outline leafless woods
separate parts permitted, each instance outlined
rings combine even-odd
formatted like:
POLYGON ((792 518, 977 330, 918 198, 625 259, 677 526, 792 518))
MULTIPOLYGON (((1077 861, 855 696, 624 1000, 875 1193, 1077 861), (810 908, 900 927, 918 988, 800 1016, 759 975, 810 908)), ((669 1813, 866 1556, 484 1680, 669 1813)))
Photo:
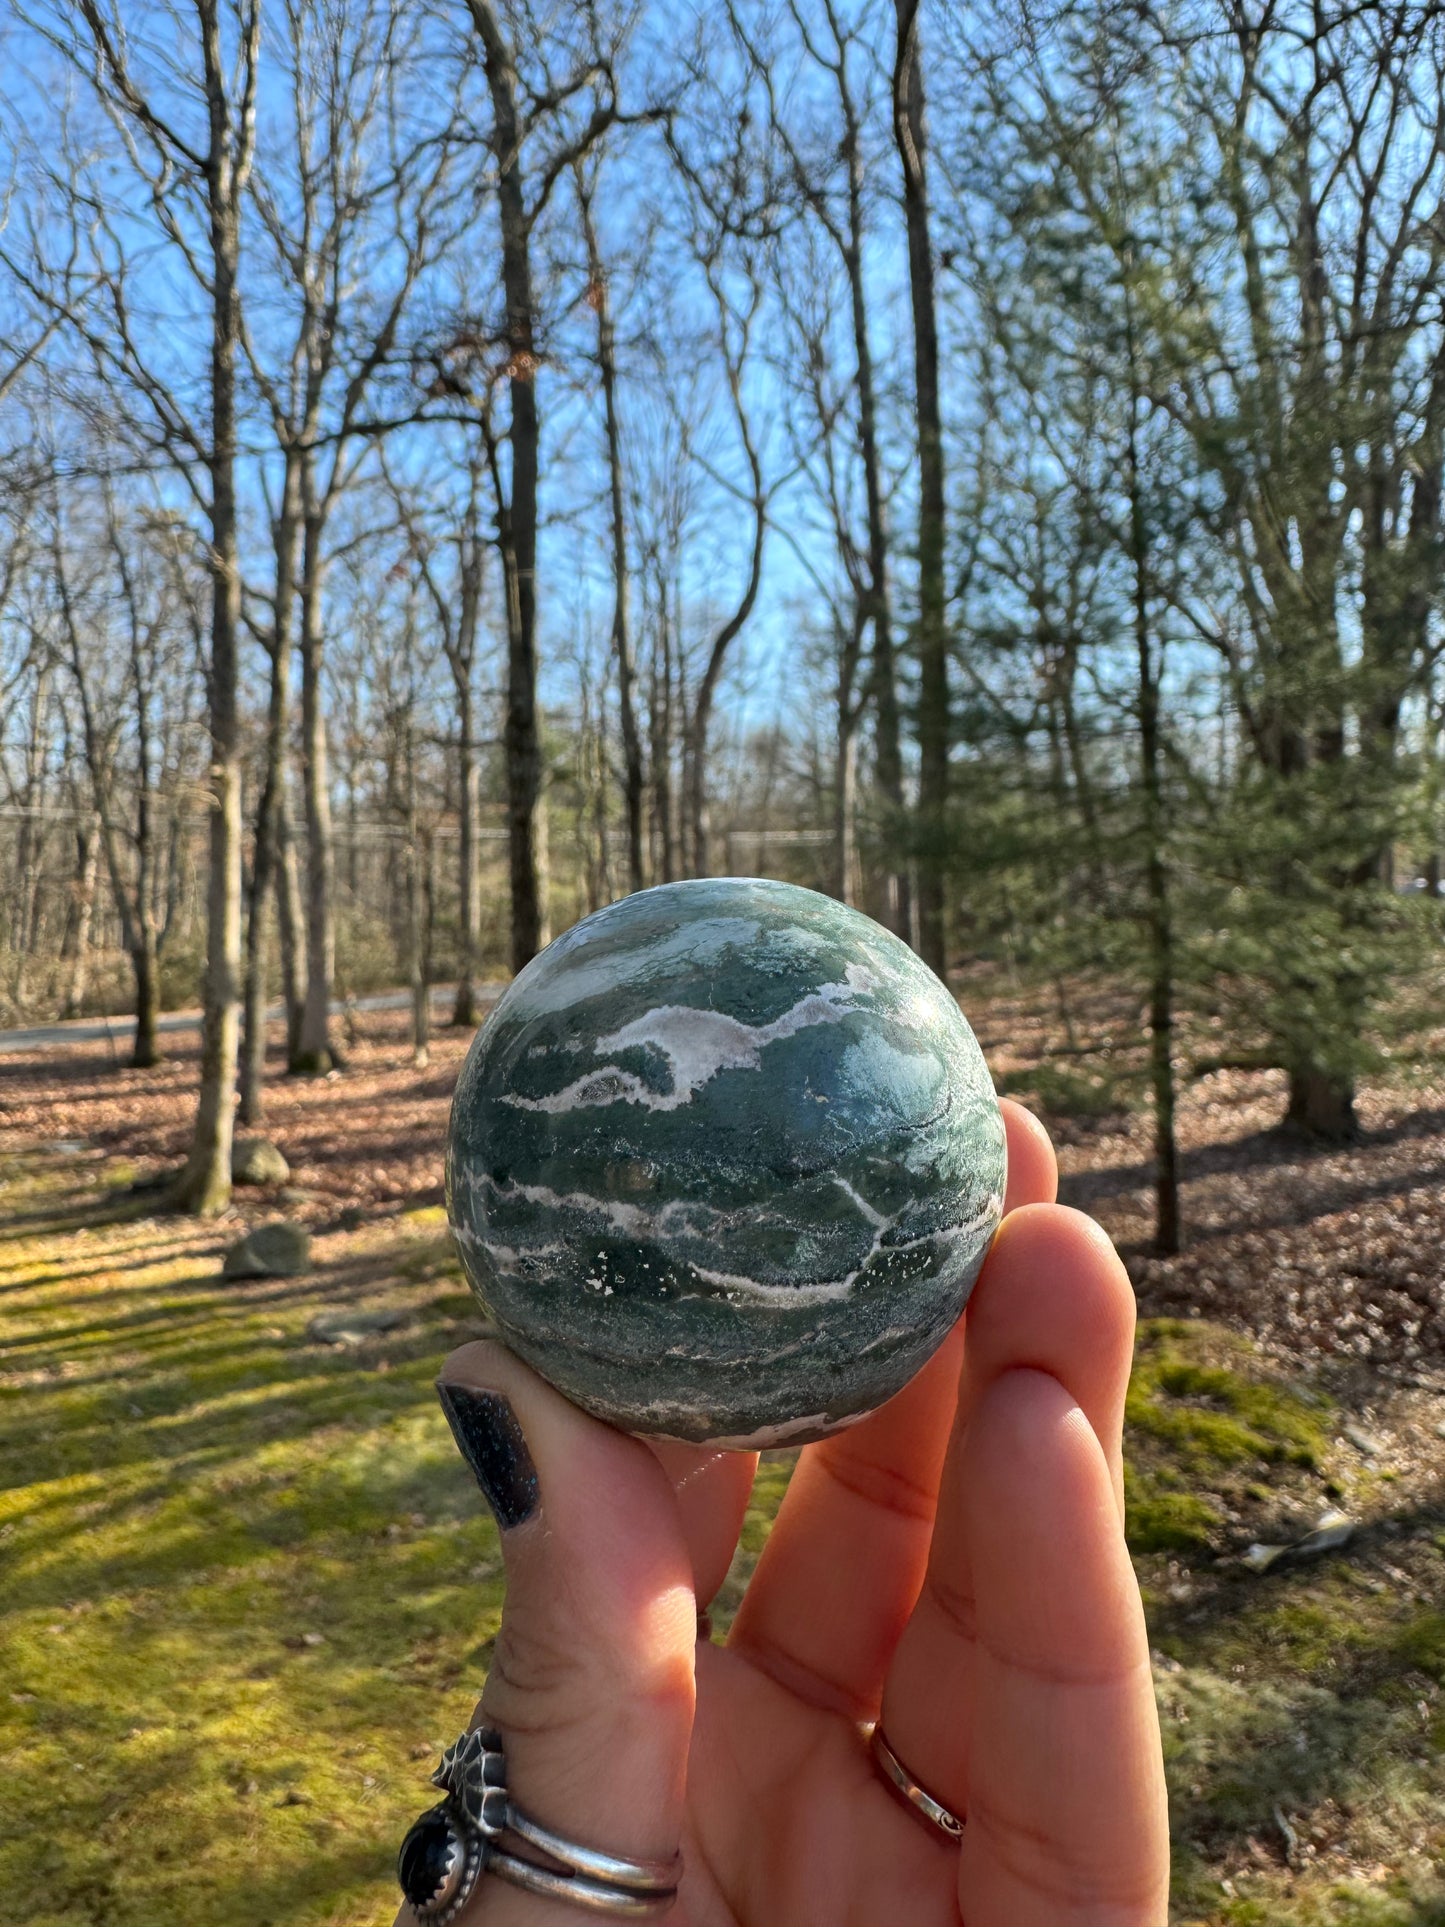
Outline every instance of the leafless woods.
POLYGON ((774 0, 709 8, 383 0, 9 0, 0 34, 0 998, 12 1021, 113 997, 124 958, 139 1061, 155 1056, 161 1003, 198 997, 205 1011, 202 1096, 181 1198, 203 1212, 225 1204, 232 1119, 262 1114, 266 1003, 281 998, 293 1073, 338 1065, 337 994, 406 979, 424 1051, 432 980, 457 984, 451 1017, 474 1022, 482 977, 524 964, 559 926, 627 888, 717 870, 779 872, 859 902, 943 969, 988 952, 1058 982, 1101 970, 1129 990, 1150 1040, 1162 1244, 1179 1242, 1172 1145, 1174 1080, 1204 1049, 1286 1067, 1296 1124, 1347 1133, 1385 994, 1438 944, 1445 333, 1445 27, 1432 5, 1361 9, 1194 0, 1126 9, 961 7, 921 0, 774 0))

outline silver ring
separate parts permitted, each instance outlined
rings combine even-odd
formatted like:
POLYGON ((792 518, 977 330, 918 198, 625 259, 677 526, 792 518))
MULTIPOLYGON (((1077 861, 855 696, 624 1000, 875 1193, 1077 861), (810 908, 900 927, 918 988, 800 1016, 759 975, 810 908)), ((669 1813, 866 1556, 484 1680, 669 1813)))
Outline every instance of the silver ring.
POLYGON ((484 1873, 491 1873, 527 1891, 623 1919, 652 1917, 672 1907, 683 1867, 680 1852, 667 1861, 619 1856, 579 1845, 544 1827, 516 1807, 507 1794, 503 1738, 495 1728, 481 1727, 464 1734, 445 1754, 431 1781, 447 1794, 443 1801, 420 1816, 403 1841, 396 1868, 403 1895, 422 1927, 447 1927, 462 1913, 484 1873), (512 1838, 553 1863, 549 1866, 505 1848, 512 1838))
POLYGON ((957 1839, 962 1835, 966 1822, 955 1815, 914 1780, 887 1742, 880 1723, 873 1726, 869 1735, 869 1744, 872 1757, 891 1786, 909 1803, 912 1808, 950 1838, 957 1839))
POLYGON ((579 1874, 554 1873, 513 1855, 498 1853, 491 1857, 486 1870, 522 1889, 546 1897, 564 1900, 575 1906, 622 1919, 656 1918, 671 1908, 677 1890, 673 1888, 663 1893, 637 1893, 624 1888, 590 1880, 579 1874))
POLYGON ((666 1861, 623 1857, 589 1849, 566 1840, 510 1805, 509 1810, 509 1829, 519 1839, 581 1875, 611 1885, 634 1890, 645 1895, 675 1894, 681 1874, 681 1853, 666 1861))

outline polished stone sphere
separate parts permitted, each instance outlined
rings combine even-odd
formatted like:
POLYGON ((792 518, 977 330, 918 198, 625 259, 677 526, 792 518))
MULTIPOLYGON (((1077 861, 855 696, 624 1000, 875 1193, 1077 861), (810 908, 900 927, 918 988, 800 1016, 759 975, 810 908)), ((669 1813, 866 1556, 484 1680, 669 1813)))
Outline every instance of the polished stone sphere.
POLYGON ((449 1216, 472 1288, 509 1346, 578 1405, 628 1431, 738 1446, 815 1440, 864 1415, 898 1392, 936 1350, 963 1307, 1001 1214, 1005 1167, 1003 1124, 983 1055, 954 998, 904 943, 862 914, 814 892, 764 879, 707 879, 660 886, 613 904, 573 927, 519 973, 476 1036, 455 1090, 446 1160, 449 1216))

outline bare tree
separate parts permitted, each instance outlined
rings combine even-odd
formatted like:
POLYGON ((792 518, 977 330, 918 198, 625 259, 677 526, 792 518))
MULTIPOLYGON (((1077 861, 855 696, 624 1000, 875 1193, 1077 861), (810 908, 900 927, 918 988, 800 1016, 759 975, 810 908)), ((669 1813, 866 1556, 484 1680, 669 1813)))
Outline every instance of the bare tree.
MULTIPOLYGON (((286 663, 295 621, 299 623, 303 800, 306 834, 306 994, 291 1069, 325 1073, 337 1058, 329 1026, 335 959, 335 877, 326 724, 322 687, 328 526, 340 496, 353 484, 370 447, 364 413, 396 347, 406 306, 419 282, 451 246, 458 232, 455 105, 443 94, 420 117, 400 77, 419 73, 422 22, 411 23, 387 0, 370 0, 357 10, 320 12, 288 0, 283 63, 292 102, 285 145, 276 163, 253 176, 252 194, 294 330, 283 373, 247 334, 249 367, 270 415, 283 470, 272 527, 275 553, 273 732, 285 730, 286 663)), ((284 793, 279 771, 263 792, 257 839, 268 865, 284 793)))
POLYGON ((745 290, 737 305, 724 280, 718 252, 705 249, 702 269, 716 308, 718 330, 716 338, 747 477, 741 493, 751 519, 751 533, 745 578, 738 600, 716 628, 706 648, 685 727, 685 775, 689 865, 693 875, 710 875, 712 860, 708 800, 708 746, 713 710, 729 650, 744 630, 756 604, 761 584, 770 492, 743 383, 754 329, 763 306, 764 286, 761 274, 751 264, 743 270, 745 290))
MULTIPOLYGON (((859 736, 869 691, 863 678, 865 636, 878 611, 866 539, 860 540, 852 503, 849 423, 852 380, 836 368, 830 352, 836 285, 826 259, 820 261, 815 232, 806 226, 795 238, 788 263, 778 262, 777 298, 787 332, 788 350, 782 359, 788 372, 789 422, 800 472, 806 476, 832 538, 833 567, 818 567, 795 536, 792 544, 826 612, 834 706, 832 793, 834 893, 846 904, 856 900, 859 736)), ((896 907, 896 893, 888 891, 887 909, 896 907)))
POLYGON ((138 204, 122 211, 91 182, 81 203, 75 173, 51 173, 75 232, 87 234, 92 254, 83 290, 73 257, 52 262, 43 224, 32 229, 38 261, 7 260, 52 317, 81 332, 103 379, 122 391, 136 435, 184 478, 206 519, 211 592, 206 684, 210 745, 210 828, 200 1090, 192 1145, 174 1194, 183 1207, 211 1216, 228 1205, 240 1006, 241 922, 241 748, 238 685, 241 597, 238 544, 236 363, 241 326, 240 273, 243 200, 254 157, 261 26, 258 0, 195 0, 166 19, 170 34, 183 33, 182 52, 166 49, 104 0, 78 0, 77 7, 32 13, 31 23, 70 66, 115 126, 138 204), (206 418, 197 416, 137 314, 124 229, 143 218, 203 302, 207 341, 206 418))
POLYGON ((160 962, 179 906, 177 846, 188 733, 194 719, 189 700, 198 653, 200 612, 187 579, 193 567, 187 537, 162 517, 147 530, 136 518, 123 518, 107 486, 92 555, 77 581, 69 549, 76 540, 57 499, 53 511, 52 569, 68 664, 79 705, 84 759, 114 903, 135 978, 135 1028, 132 1063, 145 1068, 159 1062, 160 962))
POLYGON ((382 454, 382 473, 406 533, 409 559, 429 600, 452 681, 456 714, 458 794, 459 971, 452 1023, 471 1027, 479 1021, 477 997, 481 936, 481 765, 476 682, 488 541, 482 526, 482 490, 486 461, 481 438, 473 428, 467 433, 463 463, 465 494, 460 504, 450 497, 428 517, 382 454), (444 531, 439 539, 434 527, 439 521, 444 531))
MULTIPOLYGON (((865 689, 856 691, 861 662, 853 618, 833 622, 838 635, 836 862, 838 878, 851 874, 852 858, 842 850, 845 837, 851 840, 861 693, 874 708, 875 772, 882 812, 884 847, 892 858, 884 873, 883 920, 905 939, 912 929, 911 881, 907 861, 898 861, 906 842, 902 744, 895 652, 888 497, 875 353, 869 316, 868 243, 881 158, 867 139, 873 110, 867 89, 878 74, 877 52, 870 42, 880 22, 867 13, 851 20, 835 0, 813 10, 791 0, 787 10, 809 66, 827 78, 833 108, 821 125, 778 95, 776 56, 760 44, 753 24, 730 7, 734 31, 766 89, 773 132, 785 155, 790 182, 804 220, 820 228, 843 271, 853 364, 850 413, 862 483, 865 529, 862 541, 854 534, 849 491, 834 471, 824 489, 841 561, 863 603, 858 615, 873 641, 865 689)), ((809 332, 816 349, 804 365, 817 407, 819 381, 832 361, 831 325, 809 332)), ((809 256, 804 287, 816 285, 817 261, 809 256)))
POLYGON ((623 799, 628 855, 629 889, 637 892, 645 883, 644 838, 645 767, 638 715, 637 676, 630 619, 628 539, 615 325, 612 310, 608 271, 602 258, 593 211, 596 175, 580 158, 575 167, 576 192, 586 246, 588 274, 587 300, 597 317, 597 361, 603 393, 613 593, 612 648, 618 676, 618 702, 624 760, 623 799))
POLYGON ((515 50, 524 43, 491 0, 467 0, 482 50, 491 108, 489 141, 497 172, 505 359, 501 371, 509 399, 509 475, 504 478, 499 458, 492 462, 507 622, 508 667, 504 744, 506 768, 513 969, 520 969, 541 948, 547 923, 543 822, 543 763, 537 713, 537 555, 541 418, 536 381, 542 364, 533 258, 536 233, 554 190, 616 125, 652 116, 624 113, 619 103, 616 70, 622 44, 601 39, 597 14, 578 18, 579 40, 562 46, 560 75, 550 72, 545 49, 532 38, 527 50, 541 70, 535 86, 524 82, 515 50), (585 115, 576 109, 579 99, 589 103, 585 115))
POLYGON ((903 171, 903 195, 913 324, 914 378, 919 469, 917 654, 919 663, 918 936, 920 956, 942 977, 949 959, 946 911, 947 815, 951 740, 945 567, 946 501, 934 263, 929 211, 924 88, 918 0, 895 0, 897 31, 893 89, 895 134, 903 171))
POLYGON ((749 385, 756 335, 764 315, 777 229, 777 191, 773 156, 767 144, 752 141, 750 115, 733 112, 720 75, 713 75, 694 129, 670 122, 667 142, 684 195, 680 219, 686 256, 703 283, 712 325, 703 339, 719 366, 743 473, 738 481, 720 474, 687 434, 684 451, 705 470, 712 485, 747 511, 748 529, 744 578, 738 597, 711 632, 683 716, 683 793, 688 867, 695 876, 711 873, 708 778, 709 735, 721 678, 731 650, 753 615, 761 587, 770 503, 782 480, 766 476, 749 385))
POLYGON ((390 745, 386 761, 392 813, 402 834, 404 879, 402 953, 411 996, 413 1063, 418 1068, 427 1067, 430 1050, 430 990, 434 912, 435 811, 424 798, 422 763, 424 744, 418 689, 427 667, 420 653, 415 589, 407 597, 395 641, 396 657, 379 678, 389 694, 384 708, 390 745))
POLYGON ((260 635, 271 661, 263 772, 256 814, 247 921, 243 1038, 237 1116, 246 1125, 261 1121, 263 1110, 269 909, 274 890, 280 907, 288 1064, 299 1055, 305 1001, 304 930, 294 849, 291 842, 288 801, 288 732, 292 716, 291 689, 292 638, 300 528, 300 463, 286 462, 282 505, 272 521, 275 573, 271 620, 260 635))
POLYGON ((53 644, 39 636, 32 656, 22 787, 19 793, 20 827, 16 869, 18 886, 12 942, 23 958, 36 947, 39 929, 44 827, 50 784, 49 752, 57 659, 53 644))

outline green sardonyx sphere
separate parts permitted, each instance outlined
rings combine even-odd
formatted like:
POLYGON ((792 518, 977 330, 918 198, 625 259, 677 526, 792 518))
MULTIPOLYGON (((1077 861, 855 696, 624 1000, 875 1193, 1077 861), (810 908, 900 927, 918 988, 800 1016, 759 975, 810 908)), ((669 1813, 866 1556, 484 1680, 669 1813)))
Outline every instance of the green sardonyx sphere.
POLYGON ((964 1304, 1001 1215, 1005 1168, 1003 1124, 982 1053, 954 998, 904 943, 862 914, 814 892, 770 880, 710 879, 659 886, 616 903, 576 925, 519 973, 475 1038, 454 1094, 447 1157, 448 1211, 471 1287, 511 1348, 578 1405, 626 1430, 739 1447, 817 1439, 864 1415, 898 1392, 942 1342, 964 1304))

